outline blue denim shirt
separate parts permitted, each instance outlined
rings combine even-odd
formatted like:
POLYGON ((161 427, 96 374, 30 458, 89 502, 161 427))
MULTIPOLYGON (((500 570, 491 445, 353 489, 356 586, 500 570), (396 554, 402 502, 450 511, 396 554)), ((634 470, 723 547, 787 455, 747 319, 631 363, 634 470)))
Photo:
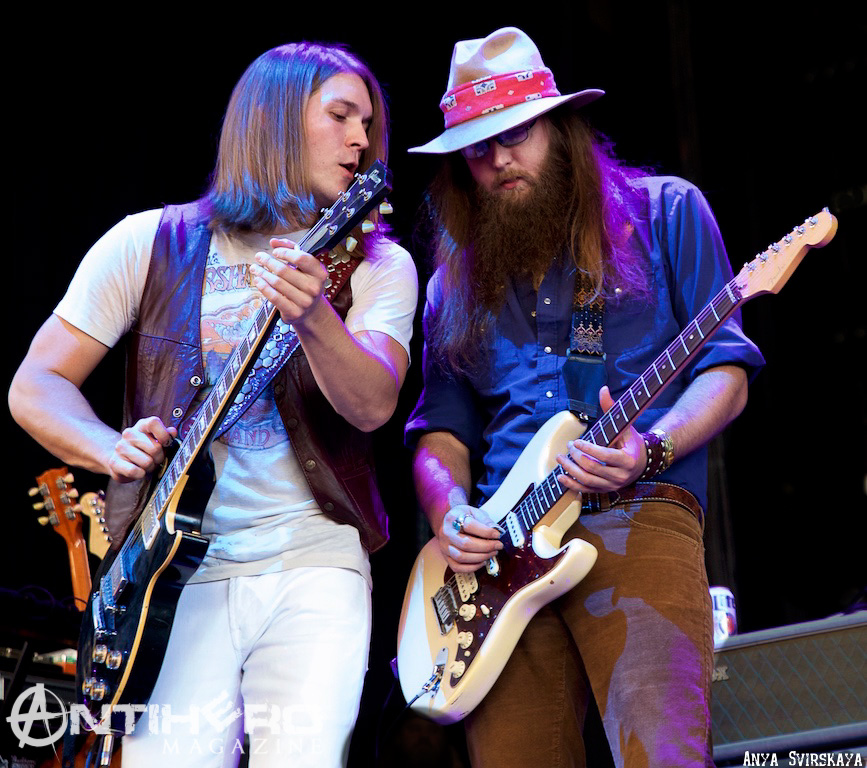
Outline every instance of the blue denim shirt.
MULTIPOLYGON (((406 427, 406 443, 412 448, 423 432, 449 431, 470 449, 473 458, 481 461, 482 471, 473 503, 480 504, 494 493, 534 433, 554 414, 569 407, 569 394, 563 374, 571 331, 575 267, 563 257, 555 262, 536 292, 528 281, 510 280, 486 367, 469 378, 444 375, 425 349, 423 363, 424 389, 406 427)), ((604 375, 592 376, 592 366, 583 366, 591 375, 588 400, 598 405, 597 384, 607 383, 615 399, 648 368, 653 361, 733 276, 715 219, 703 195, 694 185, 675 177, 648 177, 641 182, 644 209, 636 217, 632 240, 647 262, 653 299, 607 301, 603 320, 604 375)), ((691 363, 635 422, 636 429, 646 432, 673 403, 696 376, 714 366, 732 364, 744 367, 751 378, 764 363, 761 353, 742 331, 738 312, 713 335, 691 363)), ((706 506, 707 450, 703 448, 679 459, 657 479, 687 488, 706 506)), ((425 324, 435 315, 443 297, 437 273, 428 284, 425 324)))

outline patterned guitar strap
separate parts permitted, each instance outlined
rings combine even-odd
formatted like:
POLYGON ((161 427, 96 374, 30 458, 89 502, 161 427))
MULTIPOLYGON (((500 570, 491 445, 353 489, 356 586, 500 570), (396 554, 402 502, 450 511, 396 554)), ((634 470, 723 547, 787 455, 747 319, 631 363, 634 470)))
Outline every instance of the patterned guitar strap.
MULTIPOLYGON (((226 433, 258 397, 300 345, 300 341, 292 325, 284 323, 278 313, 267 341, 263 344, 259 355, 249 372, 235 400, 229 408, 215 435, 215 439, 226 433)), ((330 274, 324 284, 324 296, 331 303, 362 259, 345 251, 338 252, 333 251, 317 255, 330 274)))
POLYGON ((595 421, 601 414, 598 399, 599 390, 606 382, 605 358, 603 347, 604 298, 596 293, 586 274, 579 273, 576 277, 574 294, 570 346, 563 372, 569 398, 569 409, 585 424, 595 421))

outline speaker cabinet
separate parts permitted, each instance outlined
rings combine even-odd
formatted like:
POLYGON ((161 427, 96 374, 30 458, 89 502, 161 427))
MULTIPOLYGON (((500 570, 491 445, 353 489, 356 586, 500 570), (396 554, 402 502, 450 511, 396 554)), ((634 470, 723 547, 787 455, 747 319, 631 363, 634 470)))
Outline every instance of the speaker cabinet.
POLYGON ((867 612, 863 612, 734 636, 727 639, 715 651, 712 691, 712 711, 714 758, 719 766, 736 759, 742 765, 745 753, 780 753, 794 751, 864 750, 867 743, 867 612))

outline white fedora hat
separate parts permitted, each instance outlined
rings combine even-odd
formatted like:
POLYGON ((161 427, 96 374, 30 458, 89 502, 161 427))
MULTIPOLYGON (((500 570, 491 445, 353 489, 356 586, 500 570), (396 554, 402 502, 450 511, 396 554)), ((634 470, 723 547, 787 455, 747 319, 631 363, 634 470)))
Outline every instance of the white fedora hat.
POLYGON ((526 33, 514 27, 505 27, 492 33, 486 38, 458 42, 454 48, 450 69, 447 90, 440 103, 445 119, 445 132, 426 144, 408 149, 410 153, 444 154, 458 150, 517 126, 568 102, 576 109, 602 96, 604 92, 593 88, 562 96, 555 86, 553 75, 543 62, 537 46, 526 33))

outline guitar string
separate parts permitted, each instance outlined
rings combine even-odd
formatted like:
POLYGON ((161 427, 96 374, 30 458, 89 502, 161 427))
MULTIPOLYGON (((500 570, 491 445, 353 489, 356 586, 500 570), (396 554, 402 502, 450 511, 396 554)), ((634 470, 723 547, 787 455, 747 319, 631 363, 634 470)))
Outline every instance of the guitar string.
MULTIPOLYGON (((157 524, 166 511, 165 507, 172 494, 167 489, 168 485, 174 486, 204 446, 192 447, 191 442, 198 442, 213 425, 216 413, 209 413, 207 423, 202 422, 200 417, 207 409, 212 411, 213 401, 221 399, 230 391, 225 378, 235 379, 238 373, 231 373, 233 369, 246 368, 258 343, 262 341, 262 335, 276 317, 276 308, 265 298, 263 303, 251 322, 251 328, 257 331, 253 347, 243 352, 242 348, 251 336, 249 330, 242 342, 238 345, 218 378, 217 382, 200 408, 193 425, 181 443, 174 457, 158 481, 142 514, 137 518, 129 535, 118 552, 116 561, 120 561, 121 569, 134 547, 140 551, 138 543, 144 539, 143 524, 149 509, 153 514, 154 501, 160 496, 159 509, 153 517, 157 524), (200 428, 201 436, 195 436, 196 428, 200 428)), ((328 233, 327 229, 334 224, 330 220, 340 205, 356 200, 368 191, 363 188, 368 178, 373 178, 370 171, 352 186, 359 186, 359 191, 354 192, 350 189, 336 201, 299 242, 299 248, 305 250, 323 234, 329 234, 333 239, 338 232, 328 233)), ((117 574, 113 562, 106 574, 122 578, 123 574, 117 574)), ((356 209, 343 206, 349 220, 355 215, 356 209)), ((373 202, 370 207, 376 204, 374 190, 366 198, 365 203, 373 202)), ((377 176, 376 180, 381 189, 386 183, 377 176)), ((327 245, 314 246, 317 251, 327 249, 327 245)))

